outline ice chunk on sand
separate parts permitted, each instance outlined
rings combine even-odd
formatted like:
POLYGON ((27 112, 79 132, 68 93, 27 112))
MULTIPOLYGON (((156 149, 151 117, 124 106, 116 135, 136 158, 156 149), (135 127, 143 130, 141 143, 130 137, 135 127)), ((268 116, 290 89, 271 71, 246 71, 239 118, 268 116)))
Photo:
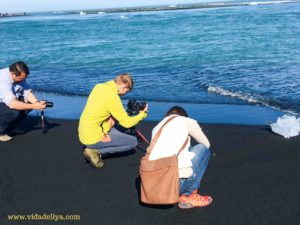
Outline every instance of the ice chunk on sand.
POLYGON ((283 115, 283 116, 278 118, 276 123, 274 123, 270 124, 272 131, 286 138, 294 137, 295 136, 299 135, 300 131, 300 118, 297 119, 295 116, 287 115, 283 115))

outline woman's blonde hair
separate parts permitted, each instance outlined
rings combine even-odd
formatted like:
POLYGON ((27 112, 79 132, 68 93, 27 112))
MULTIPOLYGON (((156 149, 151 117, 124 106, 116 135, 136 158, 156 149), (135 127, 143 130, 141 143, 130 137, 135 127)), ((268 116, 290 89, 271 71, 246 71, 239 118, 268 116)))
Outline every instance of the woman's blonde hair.
POLYGON ((129 89, 129 91, 132 89, 134 84, 131 76, 129 73, 125 73, 118 75, 114 80, 116 84, 126 84, 128 89, 129 89))

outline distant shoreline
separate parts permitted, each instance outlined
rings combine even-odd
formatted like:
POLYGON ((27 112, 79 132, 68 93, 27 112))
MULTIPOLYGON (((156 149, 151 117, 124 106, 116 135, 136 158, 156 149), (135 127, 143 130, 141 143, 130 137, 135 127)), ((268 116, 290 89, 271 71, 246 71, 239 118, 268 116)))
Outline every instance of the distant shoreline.
POLYGON ((217 8, 226 7, 243 6, 264 5, 268 4, 289 3, 294 3, 299 1, 281 0, 269 1, 259 1, 237 2, 212 2, 202 3, 180 4, 176 4, 168 5, 156 6, 134 7, 127 7, 99 9, 76 10, 73 10, 70 12, 79 13, 82 15, 91 14, 114 13, 122 13, 141 12, 162 11, 183 10, 194 9, 217 8))
MULTIPOLYGON (((78 14, 82 15, 91 14, 116 13, 121 13, 142 12, 161 11, 184 10, 195 9, 218 8, 228 7, 245 6, 264 5, 284 3, 300 3, 300 1, 288 0, 267 0, 265 1, 252 1, 238 2, 234 1, 222 2, 223 1, 217 2, 196 3, 186 4, 174 4, 155 6, 133 7, 126 7, 110 8, 88 9, 66 10, 62 10, 60 11, 72 14, 78 14)), ((44 13, 42 12, 38 12, 6 13, 8 12, 2 13, 0 11, 0 18, 10 17, 25 16, 29 15, 33 13, 44 13)))
POLYGON ((83 13, 87 14, 108 13, 123 13, 151 11, 163 11, 180 10, 195 9, 204 8, 208 8, 225 7, 238 6, 242 4, 240 3, 234 3, 230 2, 232 3, 206 3, 186 4, 178 4, 170 5, 166 6, 166 5, 162 6, 142 7, 133 7, 113 8, 103 9, 81 10, 80 13, 83 14, 83 13))
POLYGON ((13 17, 22 16, 26 16, 27 14, 25 12, 21 13, 9 13, 5 12, 7 13, 1 13, 0 11, 0 18, 13 17))

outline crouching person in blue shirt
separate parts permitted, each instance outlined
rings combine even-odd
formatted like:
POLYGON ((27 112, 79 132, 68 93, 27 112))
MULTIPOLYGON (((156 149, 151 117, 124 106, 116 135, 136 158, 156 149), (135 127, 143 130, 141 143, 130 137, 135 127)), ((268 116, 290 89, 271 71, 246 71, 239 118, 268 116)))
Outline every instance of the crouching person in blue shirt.
POLYGON ((29 68, 24 62, 20 61, 12 64, 8 68, 0 69, 0 141, 8 141, 12 139, 11 134, 13 130, 26 116, 31 110, 44 110, 46 107, 46 101, 40 101, 36 98, 31 89, 29 89, 27 84, 25 80, 29 74, 29 68))

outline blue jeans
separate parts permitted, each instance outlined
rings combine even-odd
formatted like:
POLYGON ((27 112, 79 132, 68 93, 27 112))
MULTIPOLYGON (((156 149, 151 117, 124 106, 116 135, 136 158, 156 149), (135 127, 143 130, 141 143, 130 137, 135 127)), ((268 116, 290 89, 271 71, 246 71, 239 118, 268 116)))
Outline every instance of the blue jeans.
POLYGON ((135 148, 138 144, 137 138, 131 135, 125 134, 119 131, 115 128, 111 128, 108 134, 109 134, 111 138, 111 142, 99 142, 95 144, 90 145, 86 145, 86 147, 99 150, 101 154, 112 153, 122 152, 130 150, 135 148))
POLYGON ((200 183, 206 169, 211 154, 209 149, 207 148, 202 144, 198 144, 194 146, 189 148, 189 151, 195 153, 195 156, 192 158, 193 172, 192 176, 188 178, 182 178, 179 180, 180 188, 180 192, 181 196, 183 194, 187 196, 191 195, 193 191, 199 188, 200 187, 200 183))

